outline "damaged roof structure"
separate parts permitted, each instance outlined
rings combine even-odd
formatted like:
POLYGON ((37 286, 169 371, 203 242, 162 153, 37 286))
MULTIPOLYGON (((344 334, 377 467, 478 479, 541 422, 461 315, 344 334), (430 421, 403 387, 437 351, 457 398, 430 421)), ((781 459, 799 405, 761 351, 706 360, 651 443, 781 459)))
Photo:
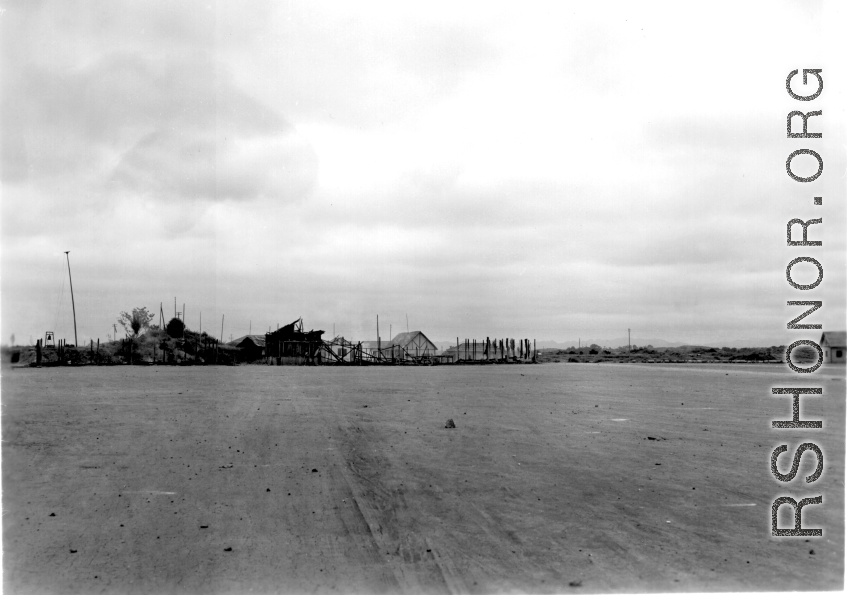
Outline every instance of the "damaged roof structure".
POLYGON ((279 363, 304 363, 317 357, 323 344, 322 337, 324 330, 315 330, 305 331, 302 318, 299 318, 293 322, 265 335, 265 356, 276 358, 286 358, 279 363))

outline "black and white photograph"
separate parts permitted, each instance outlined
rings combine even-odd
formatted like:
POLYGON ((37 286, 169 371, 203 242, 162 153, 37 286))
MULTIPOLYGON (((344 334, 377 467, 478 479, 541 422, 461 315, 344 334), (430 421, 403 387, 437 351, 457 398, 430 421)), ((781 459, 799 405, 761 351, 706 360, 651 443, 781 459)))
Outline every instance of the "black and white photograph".
POLYGON ((529 594, 843 591, 845 564, 845 422, 847 394, 847 6, 834 0, 719 2, 344 2, 325 0, 0 0, 0 448, 2 452, 2 592, 11 595, 529 594))

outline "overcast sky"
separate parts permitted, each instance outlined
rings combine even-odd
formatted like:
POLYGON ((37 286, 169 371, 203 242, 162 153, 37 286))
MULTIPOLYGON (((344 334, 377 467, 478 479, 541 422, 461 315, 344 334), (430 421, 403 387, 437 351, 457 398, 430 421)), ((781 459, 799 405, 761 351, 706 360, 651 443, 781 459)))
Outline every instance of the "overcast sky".
MULTIPOLYGON (((2 341, 28 342, 49 330, 74 341, 65 250, 69 251, 80 343, 107 336, 121 311, 140 306, 172 316, 175 298, 190 326, 218 334, 225 314, 224 338, 260 332, 303 316, 306 325, 360 340, 375 339, 378 314, 383 338, 410 325, 436 340, 501 335, 560 340, 575 338, 657 337, 671 341, 716 342, 749 339, 767 345, 820 336, 814 331, 785 331, 785 323, 799 313, 786 300, 823 300, 815 321, 834 331, 845 326, 845 65, 835 45, 843 37, 836 2, 616 3, 420 3, 416 5, 303 2, 20 2, 2 5, 2 341), (822 286, 804 293, 788 287, 784 271, 789 260, 803 255, 818 257, 826 272, 822 286), (785 175, 785 158, 797 148, 813 148, 825 158, 824 174, 812 184, 798 184, 785 175), (785 92, 786 75, 795 68, 822 68, 826 90, 813 102, 797 102, 785 92), (810 239, 824 239, 824 248, 786 248, 785 225, 793 217, 824 217, 824 227, 810 227, 810 239), (824 111, 808 122, 823 139, 786 139, 785 114, 796 109, 824 111)), ((794 161, 799 174, 813 172, 811 157, 794 161)), ((811 282, 814 269, 800 266, 794 279, 811 282)))

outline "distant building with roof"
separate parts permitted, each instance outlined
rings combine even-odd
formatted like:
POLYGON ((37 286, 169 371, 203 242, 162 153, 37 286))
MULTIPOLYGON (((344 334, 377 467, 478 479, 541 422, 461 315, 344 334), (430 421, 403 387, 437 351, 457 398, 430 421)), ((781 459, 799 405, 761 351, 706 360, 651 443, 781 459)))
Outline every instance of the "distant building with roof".
POLYGON ((438 347, 420 331, 401 332, 389 341, 361 341, 362 353, 376 357, 381 352, 382 359, 410 359, 418 357, 438 355, 438 347))
POLYGON ((430 356, 438 355, 438 347, 420 331, 401 332, 393 338, 388 346, 392 348, 392 353, 396 359, 404 359, 413 357, 430 356))
POLYGON ((265 348, 265 337, 261 335, 246 335, 230 342, 229 345, 230 345, 240 348, 247 359, 258 359, 263 357, 265 348))
POLYGON ((847 331, 827 331, 822 334, 820 341, 820 345, 824 354, 824 363, 845 363, 845 351, 847 351, 847 331))

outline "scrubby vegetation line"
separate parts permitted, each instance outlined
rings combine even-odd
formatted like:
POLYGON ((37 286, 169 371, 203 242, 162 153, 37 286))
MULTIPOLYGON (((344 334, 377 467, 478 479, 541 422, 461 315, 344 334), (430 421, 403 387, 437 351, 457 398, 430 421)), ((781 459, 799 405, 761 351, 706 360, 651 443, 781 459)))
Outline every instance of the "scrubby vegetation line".
MULTIPOLYGON (((725 347, 717 348, 704 346, 688 345, 679 347, 657 348, 653 346, 606 348, 593 344, 586 347, 572 347, 561 349, 539 349, 538 362, 557 363, 599 363, 603 362, 616 363, 784 363, 786 346, 754 347, 737 348, 733 347, 725 347)), ((817 361, 817 354, 813 349, 804 347, 793 351, 793 360, 805 363, 817 361)))

